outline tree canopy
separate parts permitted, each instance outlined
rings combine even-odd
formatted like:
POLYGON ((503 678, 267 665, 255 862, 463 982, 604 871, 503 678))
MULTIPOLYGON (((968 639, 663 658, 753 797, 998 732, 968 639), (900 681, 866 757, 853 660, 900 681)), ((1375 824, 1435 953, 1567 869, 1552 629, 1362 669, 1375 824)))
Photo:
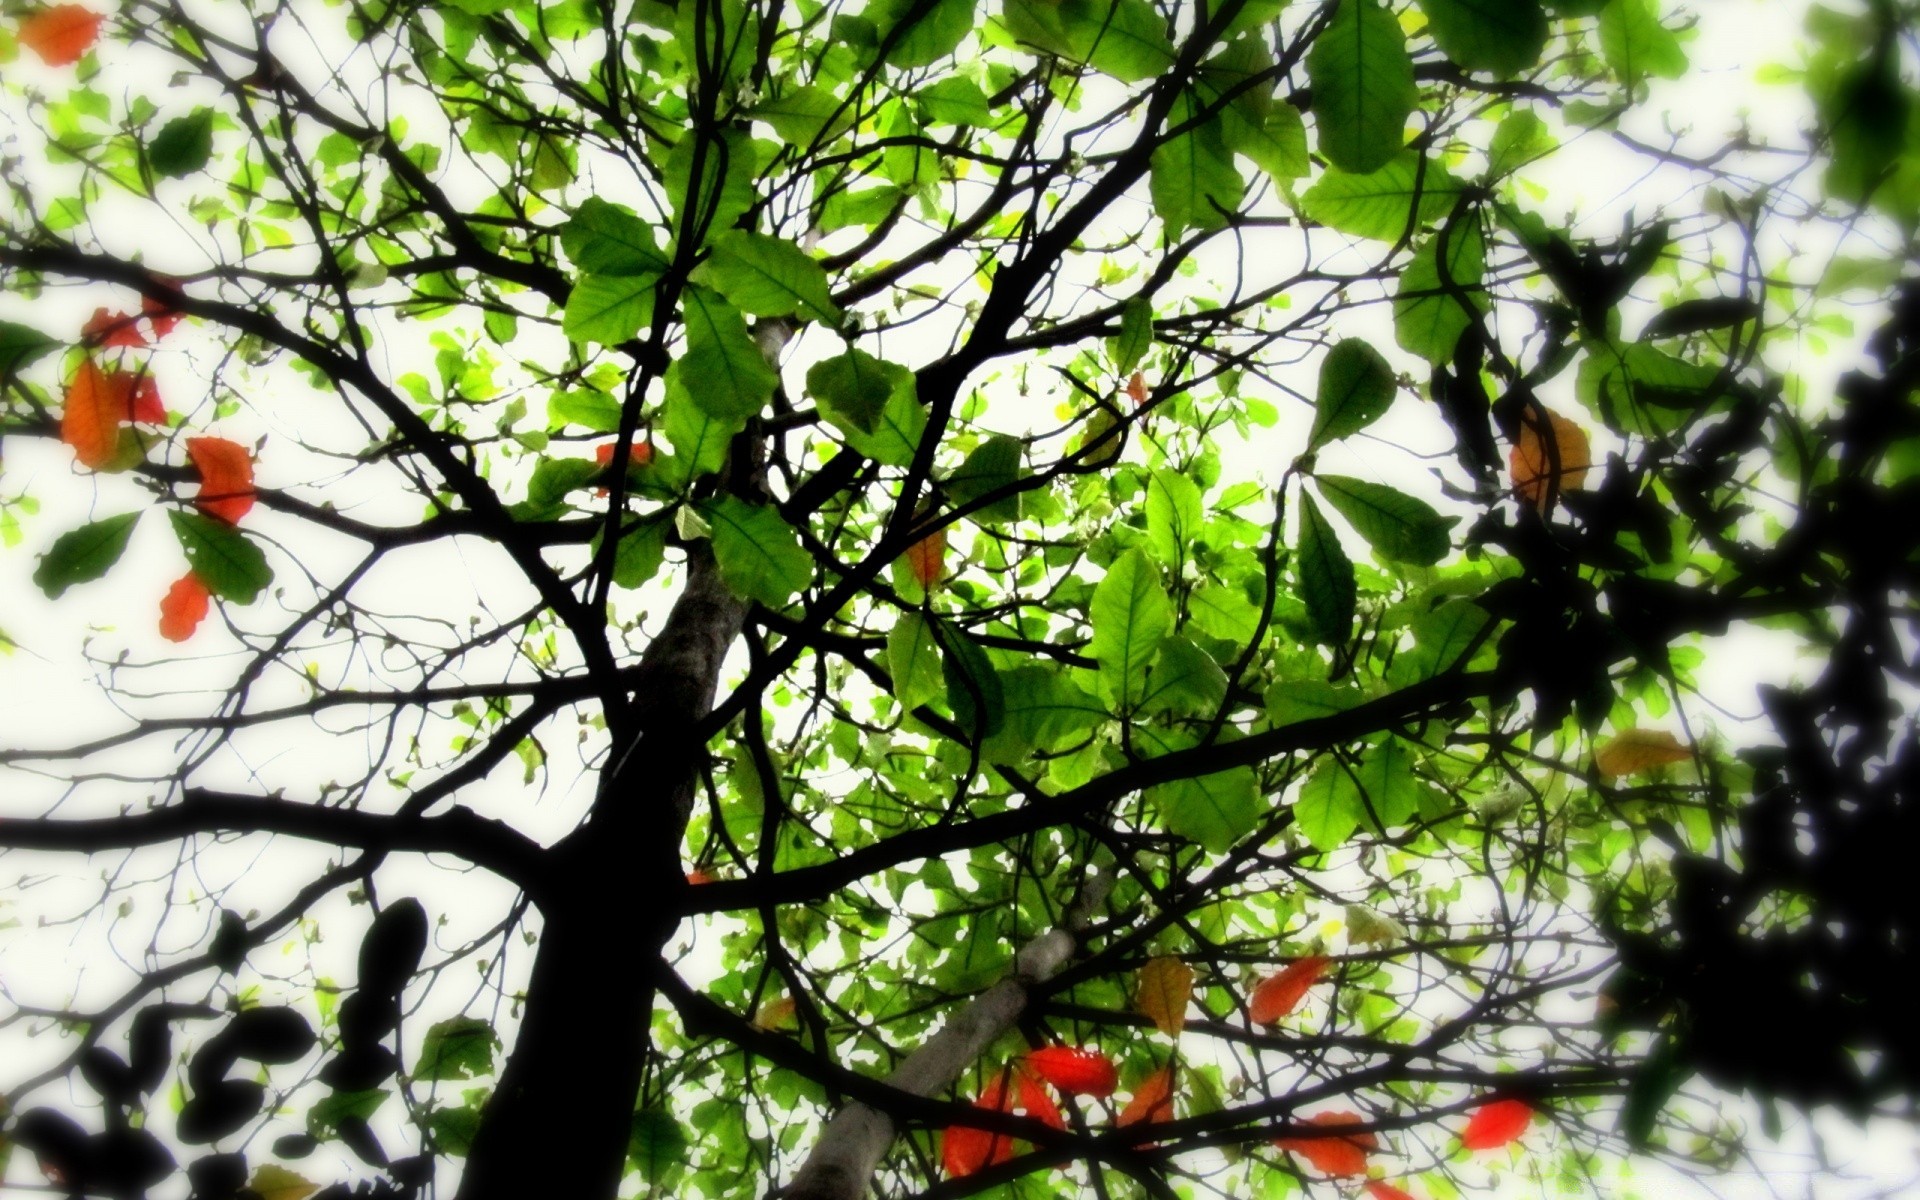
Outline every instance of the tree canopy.
POLYGON ((1910 269, 1920 208, 1911 3, 1818 7, 1773 60, 1729 62, 1711 11, 1650 0, 105 0, 0 5, 0 387, 5 849, 4 1171, 86 1196, 866 1196, 1455 1196, 1513 1180, 1585 1193, 1636 1153, 1708 1169, 1736 1161, 1748 1132, 1715 1090, 1858 1116, 1912 1111, 1920 1054, 1906 991, 1920 902, 1901 881, 1915 840, 1920 292, 1910 269))

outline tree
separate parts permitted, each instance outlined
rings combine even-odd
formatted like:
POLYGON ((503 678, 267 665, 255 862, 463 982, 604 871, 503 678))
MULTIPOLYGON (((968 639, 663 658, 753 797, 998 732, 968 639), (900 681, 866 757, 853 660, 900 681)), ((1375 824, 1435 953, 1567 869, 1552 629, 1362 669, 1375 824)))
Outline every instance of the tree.
POLYGON ((11 1138, 73 1193, 139 1196, 183 1171, 195 1197, 405 1194, 457 1177, 460 1198, 767 1191, 793 1198, 1011 1189, 1156 1196, 1477 1187, 1489 1162, 1574 1180, 1626 1147, 1711 1167, 1738 1153, 1743 1129, 1678 1097, 1691 1080, 1864 1114, 1910 1104, 1920 1060, 1897 969, 1920 922, 1886 887, 1913 841, 1913 617, 1920 294, 1905 278, 1920 208, 1905 4, 1815 11, 1776 96, 1806 106, 1807 136, 1769 145, 1746 127, 1669 131, 1697 16, 1644 0, 1279 1, 599 0, 125 4, 8 7, 2 529, 39 590, 8 609, 16 695, 83 662, 113 709, 37 715, 42 741, 11 736, 1 842, 20 882, 100 872, 85 898, 20 890, 16 945, 76 956, 68 976, 7 979, 12 1042, 43 1065, 10 1069, 11 1138), (1757 627, 1831 658, 1813 686, 1765 692, 1770 732, 1717 726, 1700 681, 1757 627), (1804 350, 1849 335, 1856 306, 1872 336, 1845 375, 1804 350))

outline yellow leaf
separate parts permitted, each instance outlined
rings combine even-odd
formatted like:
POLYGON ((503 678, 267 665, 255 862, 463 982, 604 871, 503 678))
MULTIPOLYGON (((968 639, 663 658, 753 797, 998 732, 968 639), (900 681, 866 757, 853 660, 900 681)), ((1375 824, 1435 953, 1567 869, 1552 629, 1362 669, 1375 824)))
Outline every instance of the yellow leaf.
POLYGON ((303 1200, 318 1189, 318 1185, 277 1164, 264 1164, 256 1169, 248 1188, 262 1200, 303 1200))
POLYGON ((795 1021, 796 1002, 792 996, 784 996, 759 1006, 753 1021, 756 1028, 764 1030, 772 1030, 793 1025, 795 1021))
POLYGON ((1628 729, 1619 734, 1598 749, 1595 758, 1596 769, 1603 778, 1613 778, 1645 771, 1655 766, 1690 760, 1692 749, 1680 743, 1672 733, 1655 730, 1628 729))
POLYGON ((1191 993, 1193 970, 1176 956, 1161 956, 1152 959, 1141 968, 1137 975, 1135 1001, 1136 1009, 1170 1037, 1177 1037, 1183 1028, 1191 993))

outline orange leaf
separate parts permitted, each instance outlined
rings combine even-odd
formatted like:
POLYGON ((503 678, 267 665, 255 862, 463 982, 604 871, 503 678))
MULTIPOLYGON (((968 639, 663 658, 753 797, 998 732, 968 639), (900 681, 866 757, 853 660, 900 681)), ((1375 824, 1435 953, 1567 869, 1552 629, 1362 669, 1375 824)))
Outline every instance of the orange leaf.
POLYGON ((161 603, 160 634, 169 640, 179 642, 186 641, 209 612, 210 593, 203 583, 191 571, 172 585, 161 603))
MULTIPOLYGON (((653 455, 653 449, 650 442, 639 441, 629 444, 629 463, 636 465, 644 465, 651 462, 653 455)), ((595 459, 599 466, 606 467, 611 463, 617 443, 605 443, 595 448, 595 459)))
POLYGON ((688 885, 701 885, 713 882, 714 878, 709 872, 702 868, 696 867, 684 873, 688 885))
POLYGON ((1038 1076, 1069 1094, 1082 1094, 1100 1097, 1110 1096, 1118 1085, 1118 1075, 1114 1064, 1099 1052, 1082 1047, 1050 1046, 1028 1051, 1025 1062, 1038 1076))
MULTIPOLYGON (((1298 1137, 1274 1139, 1274 1145, 1291 1153, 1299 1154, 1324 1174, 1331 1176, 1361 1175, 1365 1173, 1367 1151, 1377 1149, 1379 1140, 1370 1132, 1355 1132, 1339 1136, 1303 1138, 1298 1137)), ((1305 1118, 1305 1123, 1317 1126, 1345 1126, 1362 1124, 1362 1118, 1351 1112, 1340 1111, 1319 1114, 1305 1118)))
POLYGON ((1137 406, 1145 403, 1149 397, 1148 389, 1142 373, 1135 370, 1131 376, 1126 387, 1127 393, 1137 406))
POLYGON ((943 573, 943 563, 946 546, 946 536, 944 530, 937 530, 910 547, 905 554, 915 579, 924 587, 932 585, 940 579, 943 573))
POLYGON ((1161 956, 1152 959, 1142 967, 1137 976, 1135 1002, 1138 1011, 1153 1021, 1156 1027, 1169 1036, 1177 1037, 1183 1028, 1190 997, 1193 978, 1193 970, 1176 956, 1161 956))
POLYGON ((188 456, 201 474, 201 488, 196 503, 206 514, 230 524, 234 524, 254 506, 253 463, 246 448, 227 439, 215 437, 187 438, 188 456))
POLYGON ((1692 749, 1680 743, 1669 731, 1630 729, 1623 731, 1598 749, 1595 758, 1596 771, 1605 779, 1642 772, 1659 765, 1688 761, 1692 758, 1692 749))
POLYGON ((1331 962, 1326 956, 1314 955, 1302 958, 1262 982, 1253 992, 1250 1002, 1250 1016, 1254 1024, 1265 1026, 1274 1025, 1297 1008, 1309 988, 1321 979, 1331 962))
POLYGON ((1116 1118, 1117 1127, 1126 1127, 1138 1123, 1153 1124, 1173 1120, 1173 1067, 1170 1063, 1153 1072, 1137 1085, 1132 1096, 1116 1118))
POLYGON ((1536 405, 1523 415, 1520 433, 1509 454, 1510 472, 1519 495, 1543 511, 1547 506, 1549 490, 1558 494, 1581 486, 1592 464, 1590 443, 1587 433, 1572 421, 1536 405), (1538 415, 1543 413, 1553 433, 1557 472, 1536 423, 1538 415), (1557 487, 1548 487, 1557 477, 1557 487))
POLYGON ((1504 1146, 1520 1137, 1531 1122, 1534 1110, 1525 1101, 1514 1099, 1503 1099, 1489 1102, 1475 1109, 1461 1137, 1461 1145, 1470 1150, 1494 1149, 1504 1146))
POLYGON ((1410 1193, 1383 1181, 1375 1180, 1368 1182, 1365 1186, 1366 1191, 1376 1200, 1415 1200, 1410 1193))
POLYGON ((82 362, 66 393, 61 426, 61 439, 74 448, 79 463, 97 469, 114 460, 119 448, 121 426, 130 414, 132 376, 119 372, 105 374, 89 360, 82 362))
POLYGON ((63 66, 76 62, 96 41, 103 17, 77 4, 63 3, 40 9, 23 19, 17 31, 18 40, 36 53, 48 66, 63 66))
POLYGON ((1056 1129, 1065 1130, 1066 1122, 1060 1109, 1039 1079, 1030 1071, 1023 1069, 1019 1072, 1019 1107, 1032 1117, 1056 1129))
POLYGON ((123 312, 111 312, 100 306, 82 327, 81 334, 83 345, 103 347, 144 347, 149 343, 134 325, 139 317, 123 312))

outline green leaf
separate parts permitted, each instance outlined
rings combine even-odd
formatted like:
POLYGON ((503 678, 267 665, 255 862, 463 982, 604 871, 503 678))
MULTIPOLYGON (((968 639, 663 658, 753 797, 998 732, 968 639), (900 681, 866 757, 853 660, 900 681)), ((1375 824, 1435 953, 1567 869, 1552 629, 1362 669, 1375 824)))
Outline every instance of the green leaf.
POLYGON ((821 266, 791 241, 741 230, 731 230, 712 239, 712 255, 704 267, 704 279, 741 310, 759 316, 797 316, 837 326, 842 316, 829 297, 828 281, 821 266))
POLYGON ((633 1113, 628 1152, 629 1159, 648 1183, 656 1183, 677 1167, 686 1162, 690 1142, 684 1130, 669 1112, 661 1108, 646 1108, 633 1113))
POLYGON ((1366 811, 1382 830, 1407 823, 1418 812, 1420 786, 1413 773, 1412 753, 1400 739, 1389 736, 1385 741, 1364 751, 1353 772, 1352 782, 1366 811))
POLYGON ((1166 35, 1166 21, 1148 0, 1063 0, 1062 12, 1082 30, 1091 30, 1092 43, 1086 60, 1093 68, 1126 84, 1157 78, 1167 73, 1174 64, 1173 48, 1166 35))
POLYGON ((1483 71, 1505 79, 1539 63, 1549 33, 1547 19, 1539 0, 1419 0, 1436 43, 1459 66, 1470 71, 1483 71))
POLYGON ((801 544, 799 537, 773 507, 748 503, 726 494, 701 503, 699 512, 711 529, 711 540, 722 580, 736 595, 757 601, 771 609, 781 608, 813 579, 813 560, 801 544))
POLYGON ((572 341, 613 346, 631 339, 652 320, 658 276, 649 274, 610 276, 588 275, 577 280, 569 296, 563 315, 562 332, 572 341))
POLYGON ((1117 374, 1126 375, 1137 367, 1153 344, 1153 314, 1151 302, 1147 298, 1135 296, 1123 304, 1119 336, 1107 340, 1107 352, 1117 374))
POLYGON ((578 207, 570 220, 560 227, 561 245, 581 274, 607 276, 659 275, 669 264, 657 248, 653 229, 625 207, 590 196, 578 207))
POLYGON ((784 142, 802 149, 833 141, 853 125, 854 106, 841 100, 824 88, 812 84, 787 88, 781 95, 764 100, 747 110, 746 116, 769 123, 784 142))
POLYGON ((1251 768, 1240 767, 1195 778, 1157 785, 1147 790, 1146 796, 1168 831, 1195 842, 1211 853, 1222 854, 1254 829, 1263 813, 1257 778, 1251 768))
POLYGON ((620 402, 614 397, 602 392, 577 390, 552 394, 548 401, 548 420, 550 426, 577 425, 595 432, 611 434, 617 432, 621 413, 620 402))
POLYGON ((682 295, 687 332, 687 350, 678 363, 681 382, 695 402, 716 417, 741 420, 759 413, 780 381, 748 331, 743 316, 717 294, 702 287, 689 286, 682 295))
POLYGON ((861 455, 881 463, 903 467, 910 464, 927 426, 926 412, 916 398, 914 374, 900 367, 894 391, 887 404, 874 431, 870 434, 852 427, 837 418, 837 413, 829 406, 823 409, 830 420, 840 429, 848 445, 861 455))
POLYGON ((1343 476, 1317 475, 1314 479, 1322 495, 1386 560, 1426 566, 1435 564, 1446 555, 1450 545, 1448 533, 1459 517, 1442 517, 1432 507, 1389 486, 1343 476))
POLYGON ((1228 144, 1238 153, 1246 156, 1276 181, 1284 183, 1306 176, 1311 168, 1304 121, 1299 111, 1289 104, 1276 101, 1256 125, 1238 110, 1230 108, 1223 114, 1223 127, 1228 144))
MULTIPOLYGON (((1150 163, 1149 191, 1155 211, 1172 235, 1189 228, 1205 230, 1223 228, 1243 197, 1245 184, 1233 164, 1233 154, 1227 147, 1217 118, 1161 144, 1153 152, 1150 163)), ((1169 120, 1173 125, 1183 122, 1196 104, 1190 95, 1175 107, 1169 120)))
POLYGON ((941 667, 948 703, 958 724, 977 742, 990 738, 1002 728, 1005 715, 1004 693, 997 673, 983 651, 955 626, 939 622, 933 630, 942 650, 941 667))
POLYGON ((1352 564, 1340 546, 1336 534, 1310 496, 1302 491, 1298 550, 1295 557, 1295 570, 1300 594, 1314 632, 1320 641, 1337 645, 1345 642, 1350 632, 1356 604, 1356 587, 1352 564))
POLYGON ((1677 80, 1686 73, 1688 61, 1677 37, 1660 23, 1657 9, 1651 0, 1610 0, 1598 16, 1598 36, 1602 53, 1609 67, 1630 90, 1650 76, 1677 80))
POLYGON ((1367 698, 1357 689, 1349 685, 1337 685, 1322 679, 1309 678, 1296 680, 1281 680, 1270 686, 1263 699, 1270 720, 1278 727, 1304 720, 1324 718, 1357 706, 1367 698))
POLYGON ((1375 0, 1338 0, 1339 8, 1306 57, 1319 150, 1329 162, 1345 171, 1365 174, 1393 160, 1403 149, 1405 125, 1418 98, 1411 61, 1398 20, 1375 0))
POLYGON ((1315 418, 1308 439, 1309 452, 1366 428, 1385 413, 1394 398, 1396 387, 1393 372, 1382 355, 1367 340, 1350 337, 1336 344, 1323 359, 1319 374, 1315 418))
POLYGON ((1485 310, 1486 302, 1479 288, 1484 271, 1484 246, 1477 221, 1452 225, 1447 235, 1447 278, 1443 281, 1439 269, 1440 233, 1423 241, 1402 273, 1392 306, 1396 340, 1401 347, 1436 364, 1450 361, 1459 339, 1475 318, 1469 314, 1485 310))
POLYGON ((989 127, 995 123, 995 116, 986 95, 974 81, 963 76, 947 76, 915 90, 912 98, 921 108, 930 123, 974 127, 989 127))
POLYGON ((493 1073, 495 1049, 499 1046, 499 1038, 489 1023, 479 1018, 460 1016, 434 1023, 424 1034, 412 1076, 414 1080, 442 1080, 465 1079, 493 1073))
POLYGON ((1542 119, 1532 111, 1520 110, 1507 115, 1494 130, 1487 152, 1489 180, 1497 180, 1552 152, 1557 146, 1542 119))
POLYGON ((975 0, 937 0, 929 6, 910 0, 874 0, 861 15, 872 25, 882 44, 889 45, 885 58, 888 65, 901 68, 924 67, 950 55, 975 27, 975 0), (924 7, 926 11, 908 24, 904 22, 915 10, 924 7))
POLYGON ((1456 599, 1445 603, 1415 620, 1411 625, 1414 647, 1396 657, 1388 674, 1388 682, 1396 687, 1410 686, 1454 668, 1492 619, 1485 609, 1470 601, 1456 599))
POLYGON ((928 619, 917 612, 903 612, 887 638, 886 652, 888 671, 891 676, 894 696, 903 708, 910 711, 940 696, 943 686, 940 652, 928 619))
POLYGON ((1411 151, 1400 155, 1370 174, 1355 174, 1331 168, 1301 196, 1301 209, 1306 217, 1343 233, 1394 243, 1419 225, 1437 219, 1451 210, 1460 185, 1443 168, 1411 151))
POLYGON ((1061 670, 1044 664, 1031 664, 1000 673, 1006 711, 1004 725, 982 753, 995 762, 1016 762, 1035 751, 1054 751, 1066 740, 1080 737, 1109 718, 1103 704, 1071 682, 1061 670))
POLYGON ((262 551, 249 539, 231 526, 208 516, 174 510, 168 513, 175 533, 193 572, 213 595, 241 604, 251 604, 274 577, 262 551))
MULTIPOLYGON (((956 505, 964 505, 1013 485, 1023 476, 1023 449, 1020 440, 1007 435, 994 435, 976 447, 943 484, 956 505)), ((1000 498, 973 513, 971 518, 983 524, 1015 520, 1020 516, 1020 495, 1014 494, 1000 498)))
POLYGON ((666 548, 666 521, 657 519, 638 522, 622 534, 613 562, 612 579, 615 585, 630 589, 639 588, 654 576, 663 562, 666 548))
POLYGON ((875 433, 890 400, 903 384, 902 376, 911 384, 911 373, 901 366, 882 360, 850 346, 843 354, 822 360, 809 369, 806 376, 807 392, 823 405, 827 415, 836 424, 868 434, 875 433))
POLYGON ((682 483, 719 470, 724 466, 730 441, 744 426, 745 418, 717 416, 693 399, 681 382, 680 363, 674 363, 666 373, 662 425, 667 441, 674 448, 676 462, 669 467, 669 478, 676 471, 682 483))
POLYGON ((1331 756, 1323 758, 1301 789, 1292 809, 1296 826, 1314 848, 1323 852, 1337 848, 1353 834, 1366 814, 1359 792, 1347 768, 1331 756))
POLYGON ((148 161, 158 174, 171 178, 182 178, 204 169, 211 157, 214 114, 210 108, 202 107, 166 123, 147 146, 148 161))
POLYGON ((1148 668, 1171 625, 1171 606, 1153 562, 1137 549, 1130 549, 1115 559, 1094 591, 1089 609, 1093 631, 1089 651, 1098 662, 1102 694, 1117 707, 1131 708, 1142 693, 1148 668))
POLYGON ((1261 610, 1238 587, 1214 584, 1198 587, 1188 595, 1187 609, 1190 622, 1208 636, 1243 645, 1254 636, 1261 610))
POLYGON ((63 534, 54 542, 34 572, 33 581, 51 599, 57 599, 71 586, 100 578, 119 560, 127 546, 140 513, 134 512, 95 521, 63 534))
POLYGON ((455 1157, 465 1157, 469 1154, 481 1121, 481 1112, 477 1109, 464 1107, 435 1108, 428 1114, 427 1123, 433 1139, 433 1147, 436 1152, 455 1157))
POLYGON ((19 370, 59 347, 62 343, 31 327, 8 321, 0 321, 0 380, 6 379, 19 370))
POLYGON ((1185 716, 1211 716, 1226 695, 1228 682, 1225 672, 1211 656, 1185 637, 1170 636, 1162 642, 1137 711, 1147 714, 1170 710, 1185 716))
POLYGON ((537 460, 529 482, 527 499, 512 508, 512 513, 517 519, 525 521, 552 520, 566 511, 568 493, 591 484, 603 474, 603 469, 594 461, 582 458, 555 458, 543 457, 537 460))
POLYGON ((316 1102, 307 1114, 307 1125, 309 1133, 316 1137, 325 1138, 335 1135, 340 1122, 349 1118, 368 1119, 380 1108, 391 1093, 388 1089, 375 1088, 349 1092, 335 1091, 316 1102))
POLYGON ((1144 508, 1147 524, 1147 541, 1157 560, 1175 570, 1187 559, 1204 523, 1204 509, 1200 488, 1183 472, 1167 467, 1155 470, 1148 478, 1144 508))
POLYGON ((1651 1136, 1666 1105, 1694 1073, 1672 1033, 1662 1033, 1629 1082, 1622 1104, 1619 1120, 1622 1135, 1633 1150, 1642 1151, 1649 1150, 1651 1136))

